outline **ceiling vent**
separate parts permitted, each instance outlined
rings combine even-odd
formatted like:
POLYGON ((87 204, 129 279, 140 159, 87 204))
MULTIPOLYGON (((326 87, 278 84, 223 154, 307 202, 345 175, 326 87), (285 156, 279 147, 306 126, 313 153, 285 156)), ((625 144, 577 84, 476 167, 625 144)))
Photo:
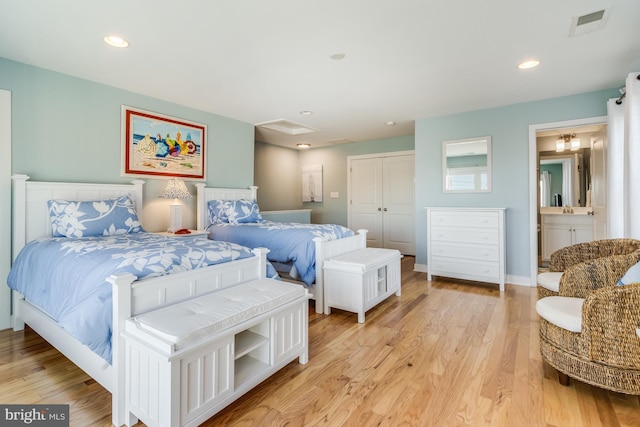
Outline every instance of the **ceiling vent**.
POLYGON ((609 16, 610 8, 607 8, 579 16, 574 16, 571 24, 569 37, 571 37, 599 30, 603 28, 609 16))
POLYGON ((312 128, 302 124, 287 120, 283 119, 280 119, 271 121, 255 124, 256 127, 268 129, 283 133, 290 135, 298 135, 311 133, 319 131, 318 129, 312 128))
POLYGON ((327 140, 326 142, 333 145, 347 144, 352 142, 354 142, 347 139, 335 139, 331 140, 327 140))

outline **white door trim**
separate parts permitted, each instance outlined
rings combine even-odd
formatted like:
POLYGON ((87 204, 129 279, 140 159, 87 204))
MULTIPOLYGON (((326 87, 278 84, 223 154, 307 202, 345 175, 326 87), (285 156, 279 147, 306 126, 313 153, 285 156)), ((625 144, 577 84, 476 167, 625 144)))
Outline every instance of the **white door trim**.
POLYGON ((11 253, 11 216, 12 212, 11 195, 11 134, 11 92, 9 91, 0 89, 0 144, 2 147, 2 156, 0 156, 0 202, 4 208, 0 210, 0 237, 0 275, 1 279, 0 288, 0 330, 11 327, 11 293, 5 282, 10 269, 12 256, 11 253))

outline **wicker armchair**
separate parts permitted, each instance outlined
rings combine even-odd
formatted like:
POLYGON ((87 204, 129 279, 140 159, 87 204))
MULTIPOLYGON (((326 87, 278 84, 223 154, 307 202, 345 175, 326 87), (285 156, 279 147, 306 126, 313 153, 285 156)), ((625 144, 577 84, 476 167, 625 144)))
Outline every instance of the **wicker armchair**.
POLYGON ((615 286, 617 282, 629 268, 640 261, 640 249, 627 255, 618 255, 594 259, 573 266, 564 271, 558 296, 545 297, 537 301, 536 309, 540 315, 540 346, 543 359, 558 370, 560 384, 569 385, 569 377, 606 389, 628 394, 640 395, 640 337, 635 333, 640 323, 640 283, 634 283, 623 286, 615 286), (565 318, 577 325, 577 331, 573 332, 548 320, 550 310, 564 311, 565 318))
POLYGON ((608 256, 628 254, 640 249, 640 240, 625 238, 620 238, 616 239, 605 239, 571 245, 553 252, 550 257, 550 264, 549 273, 541 273, 538 278, 538 284, 537 289, 539 298, 557 295, 560 294, 540 284, 546 282, 556 282, 560 279, 560 287, 565 277, 556 273, 564 272, 569 268, 577 264, 587 261, 608 256))

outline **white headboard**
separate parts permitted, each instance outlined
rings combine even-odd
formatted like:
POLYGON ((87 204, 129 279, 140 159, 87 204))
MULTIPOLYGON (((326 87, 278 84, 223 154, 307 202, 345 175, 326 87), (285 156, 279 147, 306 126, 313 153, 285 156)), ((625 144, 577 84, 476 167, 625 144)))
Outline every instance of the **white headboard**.
POLYGON ((129 194, 134 203, 140 219, 142 219, 143 193, 142 188, 144 184, 144 180, 133 180, 131 184, 105 184, 83 183, 45 182, 28 181, 30 176, 24 175, 13 175, 13 197, 12 201, 13 217, 13 231, 12 240, 13 260, 26 243, 37 238, 52 236, 51 223, 48 212, 47 200, 60 199, 79 201, 86 201, 107 199, 129 194))
POLYGON ((257 186, 252 186, 246 189, 222 188, 206 187, 206 183, 197 183, 195 185, 197 189, 197 230, 204 230, 209 224, 208 206, 207 205, 208 201, 213 200, 237 200, 242 199, 253 200, 257 200, 257 186))

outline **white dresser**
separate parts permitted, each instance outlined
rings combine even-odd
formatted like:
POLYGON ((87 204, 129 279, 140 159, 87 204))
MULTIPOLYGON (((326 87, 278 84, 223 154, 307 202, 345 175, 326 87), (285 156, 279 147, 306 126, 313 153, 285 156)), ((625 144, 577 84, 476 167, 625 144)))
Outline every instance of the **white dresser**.
POLYGON ((427 207, 427 247, 428 281, 434 276, 441 276, 499 284, 500 292, 504 291, 504 287, 506 271, 505 254, 505 208, 471 208, 427 207))

